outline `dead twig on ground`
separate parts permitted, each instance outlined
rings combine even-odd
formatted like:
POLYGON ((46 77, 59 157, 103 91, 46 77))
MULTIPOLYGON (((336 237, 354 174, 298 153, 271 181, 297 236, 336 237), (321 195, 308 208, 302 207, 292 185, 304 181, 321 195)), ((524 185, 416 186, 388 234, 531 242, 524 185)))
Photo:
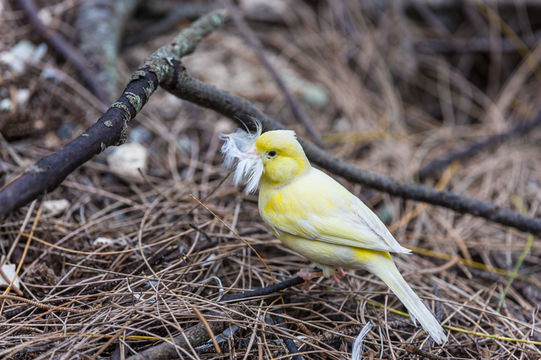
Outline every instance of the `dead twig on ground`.
MULTIPOLYGON (((294 360, 304 360, 303 356, 299 354, 299 351, 295 343, 292 339, 288 337, 284 337, 283 340, 289 352, 292 356, 291 359, 294 360)), ((287 327, 284 320, 282 316, 279 316, 285 312, 280 308, 279 307, 276 311, 276 313, 281 314, 278 316, 276 316, 276 321, 278 325, 286 331, 287 331, 287 327)))
POLYGON ((407 345, 406 350, 411 354, 418 355, 422 357, 426 358, 430 360, 446 360, 447 358, 436 355, 423 350, 418 348, 413 345, 407 345))

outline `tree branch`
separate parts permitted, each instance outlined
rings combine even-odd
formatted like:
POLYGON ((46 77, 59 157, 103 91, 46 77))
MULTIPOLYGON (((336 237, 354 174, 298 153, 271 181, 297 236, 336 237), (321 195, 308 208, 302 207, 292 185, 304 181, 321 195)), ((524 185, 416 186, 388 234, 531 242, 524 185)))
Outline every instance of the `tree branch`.
MULTIPOLYGON (((319 148, 310 142, 298 137, 307 155, 311 161, 334 174, 356 183, 407 199, 419 201, 451 209, 461 213, 465 213, 484 218, 497 223, 535 234, 541 234, 541 220, 525 216, 513 210, 500 207, 492 203, 488 203, 446 191, 440 191, 430 187, 418 184, 403 182, 356 167, 342 160, 319 148)), ((213 110, 239 122, 252 123, 252 118, 256 118, 261 121, 265 130, 272 130, 284 128, 281 124, 268 117, 248 102, 215 87, 204 83, 190 76, 180 62, 176 62, 176 77, 162 83, 162 87, 176 96, 213 110)))
MULTIPOLYGON (((122 47, 128 47, 147 42, 156 37, 172 30, 184 20, 193 20, 205 14, 218 9, 224 5, 220 2, 159 2, 143 1, 138 12, 150 18, 157 17, 162 18, 134 34, 130 35, 122 40, 122 47)), ((244 16, 247 21, 271 24, 284 24, 283 16, 278 13, 261 11, 256 9, 248 12, 244 11, 244 16)))
POLYGON ((109 146, 122 144, 126 138, 129 123, 141 109, 161 82, 175 76, 174 71, 173 61, 193 52, 198 43, 206 36, 224 23, 226 15, 224 11, 215 11, 201 18, 184 30, 170 43, 154 52, 132 76, 131 80, 117 102, 111 105, 101 118, 81 135, 56 152, 40 160, 29 168, 20 176, 0 190, 0 218, 32 200, 47 191, 53 190, 75 169, 109 146))

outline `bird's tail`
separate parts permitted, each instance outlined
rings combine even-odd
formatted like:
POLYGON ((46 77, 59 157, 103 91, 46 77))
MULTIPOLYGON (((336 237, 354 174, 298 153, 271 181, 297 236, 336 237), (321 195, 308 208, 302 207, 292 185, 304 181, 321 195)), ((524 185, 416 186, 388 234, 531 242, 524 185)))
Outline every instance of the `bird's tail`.
POLYGON ((382 252, 375 256, 374 259, 365 265, 367 269, 382 279, 392 291, 401 301, 407 309, 413 321, 417 320, 437 344, 441 344, 447 341, 446 335, 443 329, 431 312, 423 303, 417 295, 406 282, 398 270, 389 254, 382 252))

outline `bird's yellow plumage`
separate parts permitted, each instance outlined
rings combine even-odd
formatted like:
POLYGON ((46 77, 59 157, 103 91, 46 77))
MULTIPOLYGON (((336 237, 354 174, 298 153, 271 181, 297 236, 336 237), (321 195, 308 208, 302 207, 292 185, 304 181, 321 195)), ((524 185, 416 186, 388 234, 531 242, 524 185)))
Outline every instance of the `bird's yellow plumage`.
POLYGON ((365 269, 380 277, 400 299, 405 305, 413 319, 417 319, 425 329, 438 344, 446 341, 445 333, 435 318, 404 280, 398 271, 390 255, 391 252, 406 253, 410 252, 398 243, 380 220, 364 203, 336 181, 321 171, 312 167, 294 133, 287 130, 270 131, 262 134, 259 125, 257 134, 250 134, 241 131, 223 136, 226 141, 222 149, 227 165, 237 161, 235 178, 238 183, 242 177, 248 177, 248 191, 254 190, 259 182, 259 211, 264 221, 286 246, 321 266, 325 276, 332 276, 337 268, 365 269))

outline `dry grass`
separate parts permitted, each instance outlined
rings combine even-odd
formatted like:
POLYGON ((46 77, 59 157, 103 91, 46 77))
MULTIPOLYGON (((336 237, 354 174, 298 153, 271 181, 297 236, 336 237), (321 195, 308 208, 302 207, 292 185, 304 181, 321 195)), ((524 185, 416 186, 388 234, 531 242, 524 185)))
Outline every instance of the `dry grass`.
MULTIPOLYGON (((15 358, 94 358, 133 354, 202 321, 227 321, 235 335, 215 334, 218 344, 177 350, 183 358, 281 358, 288 354, 282 339, 290 336, 307 359, 342 359, 350 357, 352 341, 368 320, 377 325, 366 338, 364 358, 413 358, 409 344, 437 356, 464 359, 533 359, 540 358, 541 244, 536 237, 499 312, 495 310, 510 276, 499 275, 494 267, 512 271, 527 243, 528 235, 474 217, 398 199, 345 183, 380 215, 403 245, 419 248, 413 255, 397 257, 398 265, 413 288, 451 329, 446 346, 427 348, 427 335, 396 311, 404 308, 380 280, 366 273, 351 271, 340 285, 320 278, 307 293, 297 288, 239 304, 218 304, 219 298, 285 280, 307 265, 303 259, 285 248, 268 232, 257 213, 257 199, 233 187, 221 165, 219 133, 233 129, 232 122, 158 91, 132 125, 147 136, 142 142, 149 151, 150 167, 143 184, 127 183, 115 177, 107 167, 105 151, 73 173, 58 189, 7 218, 0 226, 1 260, 21 265, 22 298, 3 297, 0 321, 0 355, 15 358), (46 212, 42 200, 67 199, 70 206, 60 213, 46 212), (287 331, 276 324, 283 308, 287 331), (536 341, 535 345, 502 338, 536 341), (216 216, 193 199, 200 199, 216 216)), ((432 27, 390 8, 360 11, 356 4, 336 2, 329 8, 322 2, 316 8, 301 4, 285 18, 287 25, 254 25, 279 72, 288 69, 307 81, 323 85, 330 101, 320 107, 302 103, 333 153, 364 168, 407 181, 430 160, 535 115, 539 108, 538 58, 524 63, 515 52, 467 52, 456 55, 415 51, 416 45, 430 38, 447 39, 432 27)), ((97 117, 96 102, 68 77, 55 84, 39 76, 46 66, 76 76, 49 51, 45 58, 14 79, 2 78, 0 97, 8 97, 11 89, 31 88, 31 103, 0 118, 3 134, 11 140, 0 148, 0 181, 7 182, 31 163, 65 143, 97 117), (48 126, 7 135, 5 121, 16 130, 15 118, 48 126)), ((440 185, 448 190, 522 211, 530 216, 540 217, 541 189, 540 132, 536 131, 448 170, 440 185)), ((229 26, 207 39, 185 64, 194 75, 255 102, 268 113, 304 135, 303 128, 287 120, 292 118, 285 101, 255 57, 229 26)), ((22 14, 7 7, 0 24, 2 52, 23 38, 39 41, 25 22, 22 14)), ((481 31, 465 19, 460 21, 451 9, 438 18, 457 24, 449 36, 470 38, 484 31, 501 38, 494 20, 484 21, 483 9, 474 8, 481 31)), ((171 37, 171 33, 150 43, 127 49, 118 65, 125 78, 139 61, 171 37)), ((517 27, 525 20, 512 12, 502 13, 500 19, 517 27)), ((56 14, 66 27, 73 18, 69 12, 56 14)))

